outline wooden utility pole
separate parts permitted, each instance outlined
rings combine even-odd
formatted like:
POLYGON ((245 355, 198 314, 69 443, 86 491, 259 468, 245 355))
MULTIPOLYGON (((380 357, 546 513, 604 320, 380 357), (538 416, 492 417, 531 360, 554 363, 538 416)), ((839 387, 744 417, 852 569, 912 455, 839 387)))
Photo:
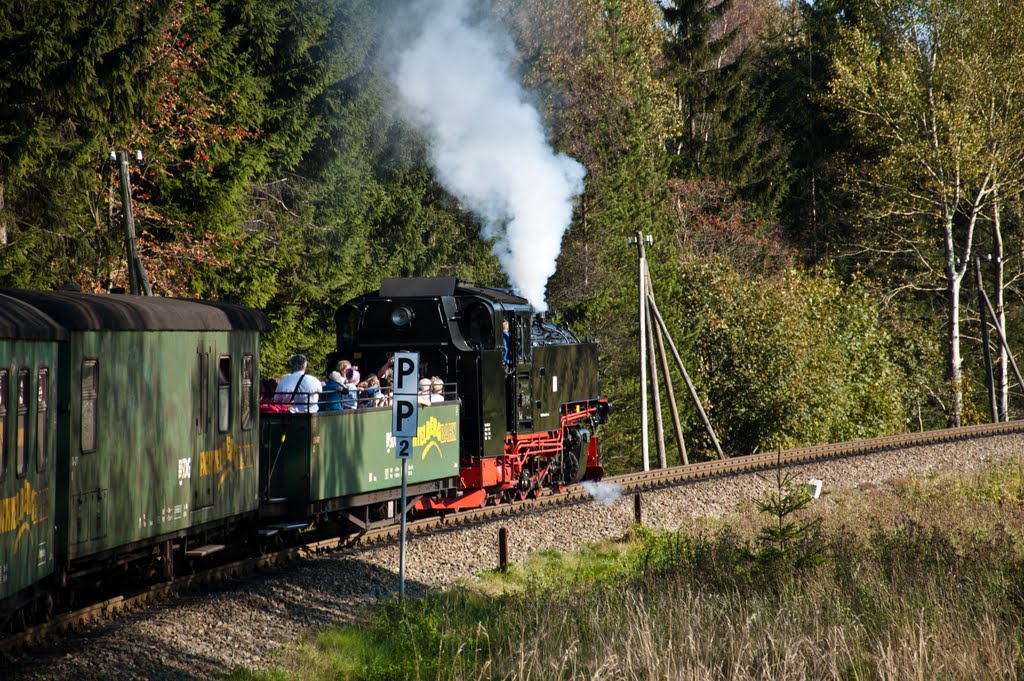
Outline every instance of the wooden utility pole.
POLYGON ((659 463, 662 468, 667 467, 667 460, 660 392, 658 381, 659 353, 661 373, 664 377, 681 461, 685 464, 689 463, 687 455, 667 357, 664 346, 666 339, 715 450, 720 458, 726 458, 713 428, 679 354, 668 328, 657 307, 645 253, 644 241, 649 245, 653 243, 652 237, 639 231, 627 241, 638 248, 639 322, 640 331, 641 429, 644 471, 650 471, 647 390, 652 390, 659 463), (653 382, 648 387, 648 369, 653 382))
POLYGON ((999 323, 999 319, 995 313, 988 297, 983 288, 980 290, 984 303, 995 323, 993 325, 996 330, 1001 342, 1003 348, 1007 355, 1012 368, 1020 386, 1024 389, 1024 380, 1012 354, 1009 347, 1004 330, 999 323))
POLYGON ((988 329, 988 323, 983 295, 983 284, 980 261, 980 257, 975 257, 975 272, 979 301, 979 313, 982 336, 983 353, 986 371, 986 385, 989 399, 991 422, 995 423, 999 420, 997 408, 995 389, 993 377, 993 370, 988 329))
POLYGON ((653 238, 649 235, 644 235, 642 231, 637 231, 635 237, 629 239, 629 243, 638 247, 638 310, 640 333, 639 342, 640 360, 642 453, 643 471, 650 471, 648 424, 647 391, 647 376, 646 299, 646 286, 645 282, 646 270, 644 240, 653 245, 653 238))
MULTIPOLYGON (((111 152, 111 161, 118 162, 122 203, 122 208, 127 254, 128 275, 130 290, 133 295, 153 296, 152 291, 145 270, 137 252, 135 228, 132 210, 130 176, 129 166, 130 162, 127 151, 111 152)), ((136 151, 136 161, 141 163, 142 157, 141 151, 136 151)))
POLYGON ((700 400, 695 388, 686 370, 678 351, 655 301, 651 298, 651 306, 655 319, 664 333, 670 348, 679 368, 695 406, 716 451, 720 458, 727 458, 719 443, 717 436, 700 400))
POLYGON ((651 282, 648 278, 648 310, 657 342, 658 352, 661 368, 661 372, 664 377, 669 405, 669 410, 671 415, 681 463, 685 465, 689 463, 681 426, 675 393, 664 344, 664 336, 660 326, 654 323, 653 313, 651 304, 654 299, 653 287, 651 282))
POLYGON ((654 340, 655 335, 654 331, 655 325, 652 318, 649 302, 647 297, 651 291, 650 276, 645 264, 644 301, 643 312, 645 319, 646 334, 649 368, 651 379, 656 441, 660 468, 667 468, 667 462, 660 393, 658 381, 657 356, 655 351, 654 340))

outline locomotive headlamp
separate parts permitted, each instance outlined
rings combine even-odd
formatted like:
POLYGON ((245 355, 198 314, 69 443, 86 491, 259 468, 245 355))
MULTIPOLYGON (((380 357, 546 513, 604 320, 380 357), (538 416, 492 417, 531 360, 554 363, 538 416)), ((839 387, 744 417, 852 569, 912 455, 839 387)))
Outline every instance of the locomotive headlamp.
POLYGON ((412 310, 406 306, 399 306, 394 309, 391 314, 391 321, 396 327, 403 328, 410 326, 414 316, 412 310))

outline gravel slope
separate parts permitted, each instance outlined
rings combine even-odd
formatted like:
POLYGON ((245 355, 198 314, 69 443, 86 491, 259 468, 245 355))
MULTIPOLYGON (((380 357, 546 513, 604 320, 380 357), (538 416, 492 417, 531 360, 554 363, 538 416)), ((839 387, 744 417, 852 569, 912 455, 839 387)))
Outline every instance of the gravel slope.
MULTIPOLYGON (((397 591, 398 547, 386 546, 322 555, 290 569, 247 578, 212 592, 180 597, 144 612, 126 615, 22 660, 0 673, 2 679, 203 679, 217 676, 238 665, 261 667, 272 661, 275 649, 312 627, 352 622, 362 610, 397 591)), ((543 548, 570 549, 582 543, 621 536, 633 520, 633 501, 628 496, 608 505, 593 502, 553 509, 532 516, 498 520, 484 525, 410 539, 407 560, 407 588, 410 595, 451 585, 455 580, 495 566, 497 528, 508 527, 511 561, 543 548)), ((1024 438, 1010 435, 968 442, 916 448, 793 468, 797 479, 821 478, 828 487, 885 484, 888 480, 924 476, 950 470, 972 471, 986 465, 1020 458, 1024 451, 1024 438)), ((643 495, 644 525, 674 529, 689 515, 721 516, 730 512, 742 501, 760 497, 772 484, 774 475, 765 473, 692 483, 643 495)))

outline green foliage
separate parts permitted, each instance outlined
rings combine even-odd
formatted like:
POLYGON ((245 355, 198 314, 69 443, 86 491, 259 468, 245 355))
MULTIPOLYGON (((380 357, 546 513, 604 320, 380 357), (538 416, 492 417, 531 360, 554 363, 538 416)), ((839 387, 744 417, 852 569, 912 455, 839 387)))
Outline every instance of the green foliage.
MULTIPOLYGON (((220 298, 267 310, 276 326, 263 345, 263 372, 281 372, 288 354, 303 350, 317 368, 333 344, 333 314, 339 302, 377 287, 382 276, 454 276, 494 286, 506 283, 474 220, 430 175, 424 139, 392 117, 393 96, 379 68, 391 58, 380 39, 392 6, 363 0, 235 0, 212 4, 173 0, 75 5, 52 0, 0 9, 0 284, 44 289, 73 277, 88 290, 101 291, 126 282, 114 170, 103 162, 111 149, 143 149, 147 161, 131 171, 141 254, 158 294, 220 298)), ((602 344, 603 390, 618 407, 602 437, 610 471, 637 467, 639 393, 634 251, 624 241, 638 230, 655 237, 650 263, 660 307, 715 425, 731 453, 873 435, 936 422, 942 378, 930 368, 940 354, 938 311, 925 302, 908 309, 875 302, 879 290, 846 262, 813 271, 800 270, 770 215, 788 181, 782 151, 791 145, 800 177, 787 227, 800 246, 814 241, 822 228, 808 219, 830 220, 829 249, 847 232, 834 182, 827 201, 817 205, 804 191, 839 176, 844 158, 870 158, 877 146, 852 148, 852 121, 820 93, 836 72, 825 55, 850 26, 877 25, 877 12, 845 0, 801 5, 794 24, 781 23, 772 42, 748 32, 741 40, 722 25, 743 8, 682 1, 669 10, 643 0, 576 0, 555 4, 533 0, 499 0, 494 8, 513 30, 524 80, 548 123, 554 145, 587 165, 587 181, 547 295, 560 320, 602 344)), ((680 388, 686 442, 697 459, 710 449, 701 425, 680 388)))
POLYGON ((752 550, 752 557, 762 578, 771 579, 783 575, 797 574, 802 570, 819 565, 825 560, 824 549, 820 532, 821 518, 816 518, 804 523, 798 522, 797 514, 810 506, 814 500, 804 485, 795 484, 793 474, 784 474, 780 464, 776 469, 775 487, 764 497, 756 501, 756 506, 761 513, 771 518, 771 522, 761 528, 756 548, 752 550))
MULTIPOLYGON (((848 248, 851 227, 857 220, 855 206, 842 190, 842 178, 848 167, 872 157, 873 149, 855 143, 846 112, 823 97, 834 74, 831 56, 844 28, 858 24, 868 4, 860 0, 818 0, 791 4, 790 20, 779 26, 767 39, 756 80, 756 89, 769 99, 768 121, 791 145, 788 158, 792 179, 778 215, 789 237, 810 263, 834 257, 848 248)), ((853 268, 857 261, 847 256, 835 262, 837 268, 853 268)))
POLYGON ((961 287, 976 252, 980 226, 995 213, 994 198, 1009 191, 1017 195, 1021 188, 1015 178, 1005 187, 1003 178, 1019 176, 1023 116, 1018 95, 1024 81, 1021 71, 1021 3, 991 3, 966 0, 889 0, 880 3, 857 25, 844 29, 834 47, 828 102, 844 111, 856 145, 871 152, 846 169, 844 189, 860 208, 853 235, 866 259, 866 269, 894 291, 914 293, 919 304, 938 293, 946 310, 946 390, 942 390, 951 426, 963 421, 960 335, 961 287))
POLYGON ((674 86, 681 132, 667 142, 674 176, 682 178, 714 178, 726 181, 739 196, 756 206, 760 215, 773 216, 788 189, 789 177, 787 143, 770 129, 767 115, 770 103, 769 90, 756 88, 757 71, 752 48, 738 46, 736 30, 725 20, 733 5, 732 0, 710 3, 703 0, 677 0, 664 8, 667 37, 665 47, 667 80, 674 86))
POLYGON ((705 328, 695 340, 694 350, 707 396, 706 408, 719 429, 719 437, 731 453, 743 453, 809 443, 855 439, 903 429, 906 399, 904 374, 892 358, 891 336, 881 321, 875 295, 868 286, 857 283, 845 285, 824 276, 811 277, 797 271, 785 271, 762 277, 743 276, 707 262, 689 262, 686 273, 686 302, 692 316, 705 320, 705 328))
POLYGON ((153 106, 152 70, 145 68, 149 51, 158 43, 161 26, 168 15, 168 2, 142 4, 131 0, 98 3, 53 1, 7 4, 0 11, 0 101, 4 102, 0 130, 0 230, 7 245, 0 252, 0 277, 14 285, 47 287, 63 281, 108 252, 115 241, 109 237, 90 239, 103 221, 105 184, 100 168, 109 151, 110 138, 123 138, 136 120, 153 106))
POLYGON ((909 497, 914 499, 935 500, 947 498, 955 498, 973 502, 1020 503, 1024 498, 1024 461, 1017 461, 1011 464, 994 467, 989 467, 970 476, 950 477, 942 477, 926 480, 916 480, 913 485, 901 490, 909 497))

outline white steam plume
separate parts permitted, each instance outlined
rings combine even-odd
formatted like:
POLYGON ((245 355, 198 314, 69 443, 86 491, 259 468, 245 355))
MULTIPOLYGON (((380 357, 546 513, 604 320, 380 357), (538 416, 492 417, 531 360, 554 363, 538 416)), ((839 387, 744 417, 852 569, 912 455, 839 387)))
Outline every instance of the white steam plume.
POLYGON ((483 236, 494 241, 493 250, 517 291, 529 299, 537 310, 546 310, 545 285, 554 272, 563 234, 571 223, 574 199, 583 191, 584 166, 567 155, 554 152, 548 144, 540 116, 510 71, 515 51, 508 34, 493 22, 483 22, 474 17, 467 0, 437 0, 415 4, 405 20, 418 25, 418 30, 401 48, 393 78, 403 101, 402 115, 426 134, 430 142, 430 155, 439 181, 483 222, 483 236))
POLYGON ((582 481, 582 485, 587 493, 596 501, 606 506, 610 507, 622 496, 622 489, 620 485, 608 482, 582 481))

